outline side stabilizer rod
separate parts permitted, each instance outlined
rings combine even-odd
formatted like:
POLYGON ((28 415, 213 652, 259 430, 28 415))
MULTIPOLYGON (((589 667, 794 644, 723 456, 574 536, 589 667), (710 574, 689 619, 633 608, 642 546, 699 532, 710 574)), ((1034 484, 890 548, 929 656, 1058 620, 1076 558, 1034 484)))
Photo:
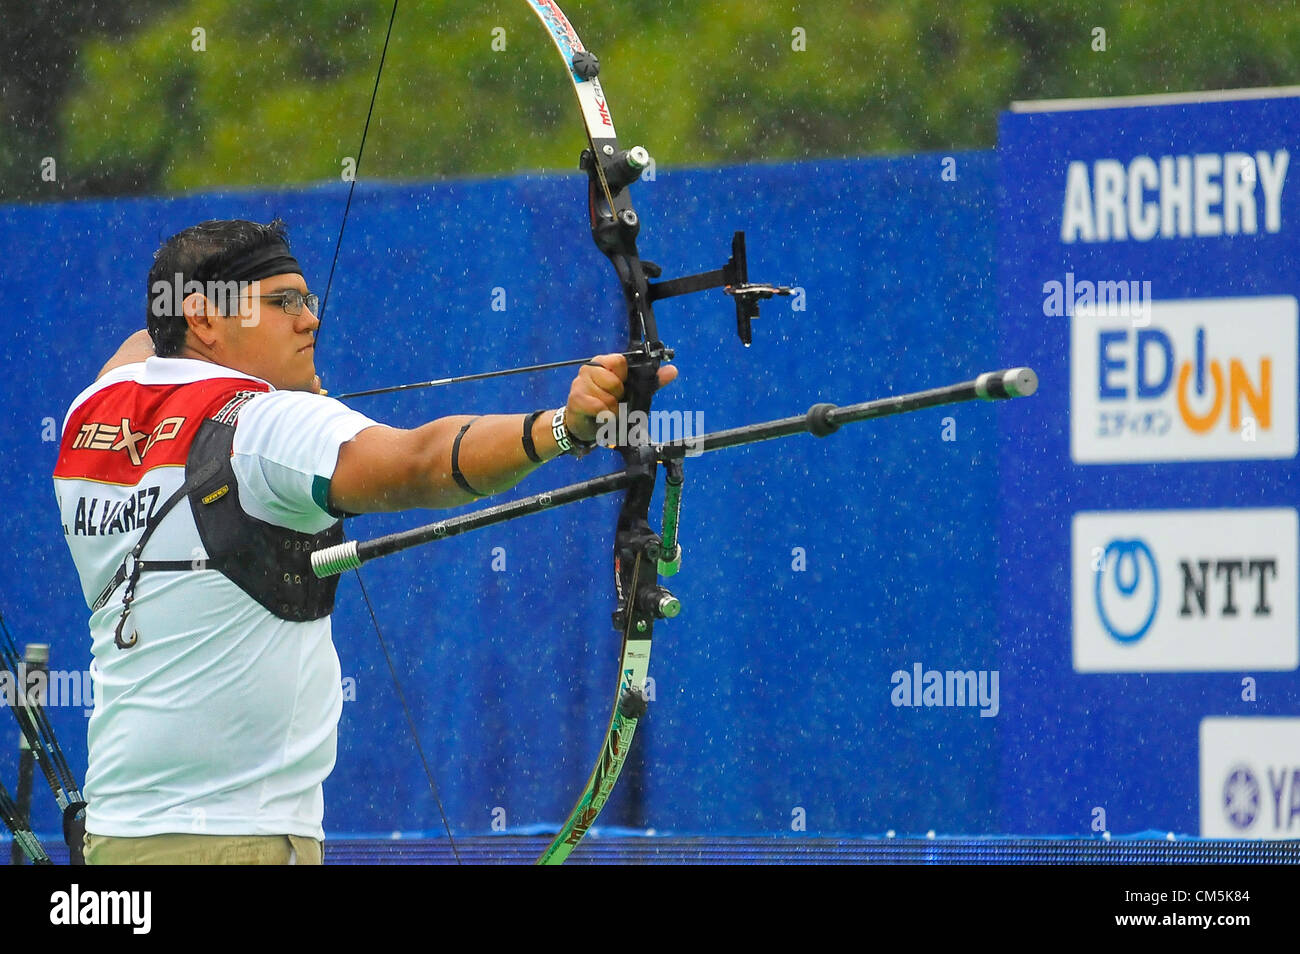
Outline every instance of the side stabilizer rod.
MULTIPOLYGON (((665 501, 666 523, 665 543, 660 572, 667 576, 675 573, 681 550, 676 545, 676 509, 680 501, 680 459, 711 451, 807 432, 824 438, 845 424, 972 400, 1002 400, 1033 395, 1039 382, 1033 369, 1021 367, 981 374, 973 380, 949 386, 847 406, 819 403, 803 415, 714 432, 681 441, 643 446, 643 464, 654 459, 669 466, 670 477, 665 501)), ((426 525, 365 541, 350 540, 312 553, 311 566, 318 579, 341 574, 370 560, 563 505, 624 490, 643 476, 627 469, 426 525)))
POLYGON ((653 445, 655 455, 660 462, 709 452, 807 432, 819 437, 827 436, 846 424, 973 400, 1003 400, 1034 395, 1038 386, 1037 375, 1031 368, 1021 367, 985 373, 972 380, 948 386, 846 406, 823 403, 816 404, 803 415, 733 428, 671 442, 653 445))

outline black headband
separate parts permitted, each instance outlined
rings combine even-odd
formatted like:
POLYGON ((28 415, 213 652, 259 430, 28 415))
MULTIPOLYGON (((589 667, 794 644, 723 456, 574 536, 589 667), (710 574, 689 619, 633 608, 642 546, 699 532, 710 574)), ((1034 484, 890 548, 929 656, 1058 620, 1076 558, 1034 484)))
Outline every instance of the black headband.
POLYGON ((226 257, 225 253, 215 256, 201 263, 194 273, 194 279, 198 281, 254 281, 285 273, 303 274, 301 267, 285 242, 278 240, 232 257, 226 257))

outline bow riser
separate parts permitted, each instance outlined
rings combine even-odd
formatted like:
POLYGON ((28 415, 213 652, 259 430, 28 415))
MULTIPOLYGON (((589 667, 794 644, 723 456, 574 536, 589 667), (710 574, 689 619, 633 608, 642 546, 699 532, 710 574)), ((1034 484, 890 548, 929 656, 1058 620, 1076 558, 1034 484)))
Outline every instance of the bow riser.
MULTIPOLYGON (((599 62, 587 51, 566 16, 552 0, 528 0, 567 65, 583 116, 589 147, 579 163, 588 176, 589 217, 593 239, 615 270, 624 299, 627 321, 628 372, 622 410, 631 422, 647 421, 665 349, 659 339, 645 266, 636 245, 640 222, 626 190, 650 160, 644 149, 621 150, 605 95, 598 78, 599 62)), ((602 810, 624 764, 638 723, 645 710, 645 689, 656 608, 664 598, 655 569, 661 541, 649 525, 648 512, 657 476, 657 464, 649 447, 649 435, 638 426, 630 429, 627 445, 619 448, 628 475, 636 478, 626 492, 616 526, 613 559, 617 603, 613 624, 622 634, 619 684, 602 752, 578 800, 556 838, 538 860, 540 864, 562 863, 602 810)))

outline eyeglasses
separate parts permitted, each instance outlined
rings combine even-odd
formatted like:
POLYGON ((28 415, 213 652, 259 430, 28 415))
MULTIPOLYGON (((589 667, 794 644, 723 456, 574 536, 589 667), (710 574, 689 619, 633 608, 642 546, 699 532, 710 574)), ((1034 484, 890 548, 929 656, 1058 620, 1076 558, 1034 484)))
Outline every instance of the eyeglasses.
POLYGON ((296 316, 302 313, 304 305, 314 315, 318 313, 319 297, 315 294, 304 294, 295 289, 290 288, 267 295, 253 296, 259 299, 272 301, 285 311, 289 316, 296 316))

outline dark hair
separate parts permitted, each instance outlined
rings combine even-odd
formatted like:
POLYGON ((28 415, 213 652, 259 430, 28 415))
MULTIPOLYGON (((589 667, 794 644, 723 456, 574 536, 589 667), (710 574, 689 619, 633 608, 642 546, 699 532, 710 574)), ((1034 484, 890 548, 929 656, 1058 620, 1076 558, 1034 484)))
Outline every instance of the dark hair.
POLYGON ((245 220, 208 220, 169 237, 158 249, 148 275, 147 314, 147 329, 153 341, 156 355, 164 357, 177 355, 183 347, 188 327, 183 312, 173 306, 175 299, 183 297, 183 288, 189 281, 205 281, 220 273, 224 262, 278 242, 288 244, 286 224, 278 218, 265 225, 245 220), (169 288, 173 282, 178 282, 181 290, 176 295, 155 293, 159 281, 169 288))

